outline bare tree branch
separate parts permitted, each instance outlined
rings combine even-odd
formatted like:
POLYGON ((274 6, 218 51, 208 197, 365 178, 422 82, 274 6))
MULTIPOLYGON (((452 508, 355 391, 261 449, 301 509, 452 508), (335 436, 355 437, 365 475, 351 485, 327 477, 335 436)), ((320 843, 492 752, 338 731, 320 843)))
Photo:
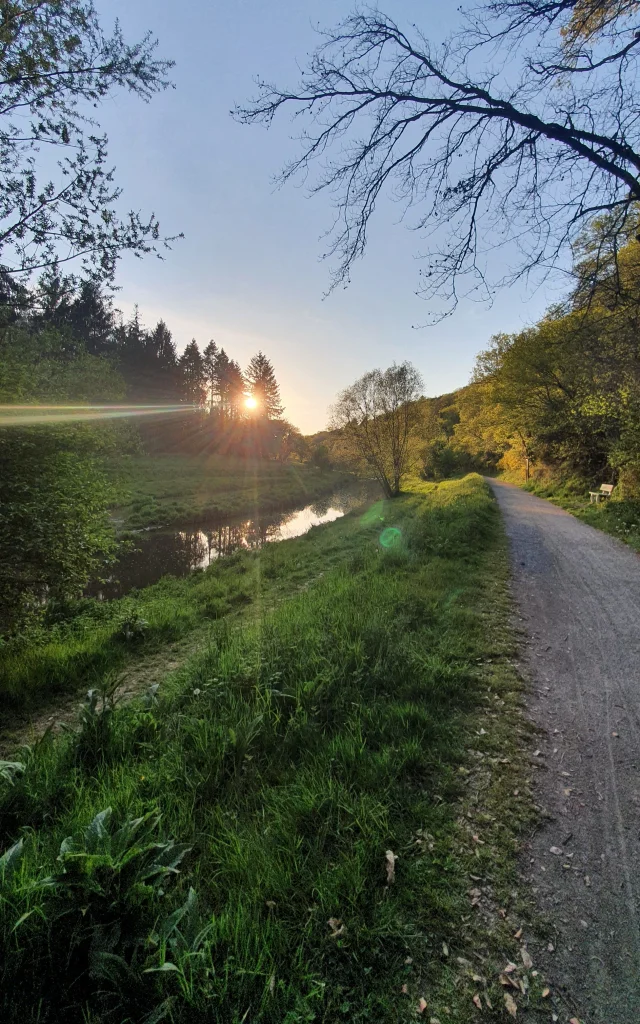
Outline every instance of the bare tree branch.
POLYGON ((634 20, 640 6, 635 0, 501 0, 474 11, 462 32, 436 47, 416 28, 409 35, 378 10, 354 14, 334 30, 324 33, 297 90, 285 90, 262 82, 256 102, 234 112, 239 121, 269 123, 286 106, 305 122, 301 155, 282 171, 281 181, 317 170, 310 188, 330 191, 338 210, 327 256, 335 258, 331 287, 348 281, 353 264, 366 249, 368 225, 381 194, 389 194, 415 213, 413 225, 431 240, 426 266, 421 273, 420 293, 444 302, 433 314, 436 319, 454 309, 460 294, 476 293, 490 299, 495 287, 533 272, 543 274, 556 267, 577 242, 592 217, 616 212, 607 223, 621 237, 635 225, 635 207, 640 199, 640 107, 636 81, 640 32, 634 20), (509 242, 521 252, 509 273, 496 281, 487 278, 488 253, 509 242))

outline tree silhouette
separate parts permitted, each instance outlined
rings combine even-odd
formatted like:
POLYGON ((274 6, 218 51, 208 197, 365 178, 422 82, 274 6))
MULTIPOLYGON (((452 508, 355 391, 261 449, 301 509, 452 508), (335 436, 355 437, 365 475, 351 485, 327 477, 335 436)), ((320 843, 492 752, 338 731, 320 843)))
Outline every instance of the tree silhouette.
POLYGON ((339 207, 328 255, 337 257, 332 284, 347 281, 354 262, 365 250, 370 219, 385 189, 415 213, 412 225, 430 240, 419 291, 427 297, 439 297, 434 319, 455 309, 461 288, 477 297, 491 298, 494 288, 533 271, 546 272, 571 250, 593 216, 607 214, 608 238, 617 247, 635 230, 635 209, 640 199, 640 142, 638 57, 640 45, 640 4, 626 0, 495 0, 471 12, 458 33, 439 47, 416 27, 404 32, 392 19, 376 11, 355 14, 323 36, 297 88, 285 89, 262 83, 257 101, 235 113, 242 122, 270 122, 282 107, 291 107, 303 122, 301 155, 283 170, 282 180, 312 173, 317 161, 321 167, 312 190, 328 189, 339 207), (487 277, 489 251, 508 243, 508 273, 495 279, 487 277))
POLYGON ((279 419, 283 412, 279 389, 274 370, 270 361, 260 350, 250 361, 246 371, 245 376, 250 395, 257 403, 257 412, 269 419, 279 419))
POLYGON ((192 341, 187 345, 178 362, 180 377, 180 384, 182 400, 187 403, 197 406, 204 406, 206 399, 206 391, 203 359, 196 342, 193 338, 192 341))

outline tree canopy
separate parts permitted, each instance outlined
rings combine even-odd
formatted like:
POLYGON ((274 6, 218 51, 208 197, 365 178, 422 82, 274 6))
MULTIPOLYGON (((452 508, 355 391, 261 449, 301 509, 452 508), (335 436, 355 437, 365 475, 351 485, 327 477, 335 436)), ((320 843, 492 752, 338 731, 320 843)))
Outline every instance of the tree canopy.
POLYGON ((332 428, 338 432, 337 448, 348 461, 366 468, 375 476, 387 497, 399 495, 402 478, 410 467, 415 448, 412 442, 416 440, 414 429, 417 422, 417 403, 423 384, 420 374, 408 361, 399 365, 395 363, 384 371, 377 369, 368 372, 341 392, 333 408, 332 428))
POLYGON ((339 207, 328 255, 335 257, 333 283, 347 282, 353 264, 365 251, 370 220, 385 189, 406 205, 413 227, 430 240, 419 287, 425 297, 442 300, 432 310, 436 317, 453 310, 461 293, 490 299, 496 286, 524 274, 556 268, 560 257, 569 253, 594 216, 608 214, 604 247, 613 252, 635 231, 636 206, 640 198, 640 142, 638 118, 638 49, 640 45, 640 4, 626 0, 490 0, 463 17, 461 29, 441 45, 434 43, 427 28, 402 29, 393 19, 375 10, 355 13, 333 29, 324 31, 297 87, 286 88, 262 82, 257 100, 235 112, 241 121, 269 123, 286 106, 303 122, 301 153, 281 174, 284 181, 297 174, 310 175, 313 190, 328 190, 339 207), (508 244, 510 272, 493 278, 489 272, 489 253, 508 244))
POLYGON ((117 89, 125 89, 146 101, 170 84, 167 76, 173 62, 156 57, 157 43, 148 32, 138 43, 127 43, 117 22, 110 36, 103 31, 93 0, 2 0, 0 32, 0 268, 2 275, 20 279, 46 267, 75 260, 87 278, 112 280, 119 255, 127 249, 139 256, 169 244, 170 239, 161 239, 159 224, 154 214, 142 215, 132 209, 124 216, 119 212, 121 193, 108 162, 107 139, 89 112, 117 89))

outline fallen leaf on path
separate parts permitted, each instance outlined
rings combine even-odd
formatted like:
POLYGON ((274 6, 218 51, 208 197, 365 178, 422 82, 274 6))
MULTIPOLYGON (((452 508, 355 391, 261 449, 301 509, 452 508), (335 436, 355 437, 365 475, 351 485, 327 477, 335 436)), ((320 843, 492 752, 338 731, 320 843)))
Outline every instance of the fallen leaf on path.
POLYGON ((397 857, 392 850, 387 850, 385 855, 387 878, 387 886, 393 883, 395 879, 395 863, 398 858, 397 857))
POLYGON ((401 990, 402 994, 408 994, 408 986, 406 983, 402 985, 401 990))
POLYGON ((554 952, 555 950, 555 948, 552 942, 549 942, 547 949, 548 952, 554 952))
POLYGON ((483 1008, 481 1000, 479 995, 476 993, 473 997, 472 1001, 481 1012, 483 1008))
POLYGON ((564 851, 559 847, 553 845, 550 849, 550 853, 551 853, 558 856, 563 855, 564 851))
POLYGON ((569 1024, 580 1024, 580 1022, 578 1018, 574 1017, 570 1019, 569 1024))
POLYGON ((517 970, 517 965, 513 964, 514 963, 509 962, 504 969, 504 974, 509 974, 517 970))
POLYGON ((493 1009, 492 1003, 491 1002, 487 994, 485 992, 484 997, 487 1008, 491 1010, 493 1009))
POLYGON ((333 917, 328 920, 328 924, 331 929, 331 938, 336 938, 343 934, 344 930, 344 925, 340 919, 334 918, 333 917))
POLYGON ((521 947, 521 957, 524 965, 527 970, 532 969, 533 965, 533 962, 529 953, 526 947, 521 947))
POLYGON ((517 1016, 517 1005, 514 999, 509 993, 505 993, 504 998, 505 1006, 508 1013, 514 1018, 517 1016))
POLYGON ((543 989, 542 994, 542 998, 548 998, 550 994, 550 990, 548 987, 543 989))
POLYGON ((448 956, 449 954, 449 950, 446 942, 442 942, 442 951, 444 956, 448 956))
POLYGON ((521 927, 514 935, 514 939, 518 940, 522 937, 523 931, 521 927))
POLYGON ((499 978, 500 984, 504 987, 511 987, 515 988, 519 990, 519 986, 517 984, 515 980, 509 977, 505 974, 501 974, 499 978))
POLYGON ((428 1004, 424 998, 425 997, 421 997, 418 1003, 418 1012, 422 1014, 427 1007, 428 1004))

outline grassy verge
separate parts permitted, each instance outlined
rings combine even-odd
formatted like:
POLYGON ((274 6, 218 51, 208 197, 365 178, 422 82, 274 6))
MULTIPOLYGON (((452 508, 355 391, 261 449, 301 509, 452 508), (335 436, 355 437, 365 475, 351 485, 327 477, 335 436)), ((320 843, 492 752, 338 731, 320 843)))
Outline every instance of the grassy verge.
POLYGON ((349 478, 346 474, 302 464, 269 462, 264 460, 244 460, 216 455, 202 456, 176 455, 139 455, 107 460, 106 468, 119 494, 119 504, 113 513, 126 529, 175 524, 186 524, 220 516, 233 516, 258 509, 265 513, 306 501, 311 502, 349 478))
MULTIPOLYGON (((519 830, 531 811, 521 764, 518 682, 510 661, 514 643, 505 625, 507 560, 496 507, 479 477, 433 486, 423 485, 383 509, 326 530, 355 542, 305 590, 247 617, 215 625, 208 646, 146 700, 115 709, 109 701, 85 709, 81 733, 42 742, 24 756, 24 768, 8 768, 0 799, 0 842, 6 851, 0 873, 0 933, 3 1021, 21 1021, 185 1021, 383 1024, 420 1019, 459 1024, 478 1019, 504 1020, 505 1006, 498 970, 519 953, 521 919, 513 866, 519 830)), ((520 1005, 536 991, 537 979, 525 976, 514 998, 520 1005)), ((260 555, 287 561, 293 544, 260 555)))
POLYGON ((640 552, 640 500, 619 500, 616 496, 593 505, 589 501, 588 488, 581 482, 569 481, 564 483, 556 483, 536 482, 523 485, 525 489, 536 495, 547 499, 570 512, 575 516, 588 524, 625 542, 635 550, 640 552))
MULTIPOLYGON (((258 615, 264 604, 306 585, 312 578, 353 555, 362 545, 363 529, 361 518, 356 512, 328 526, 317 527, 299 539, 264 546, 259 552, 238 552, 182 579, 167 577, 157 583, 120 599, 104 602, 84 598, 66 607, 57 621, 54 614, 39 627, 3 644, 0 662, 0 701, 5 712, 15 718, 16 713, 27 712, 59 694, 84 686, 100 687, 104 680, 165 646, 199 631, 206 634, 212 623, 236 612, 248 610, 258 615)), ((384 513, 381 504, 375 505, 370 514, 375 524, 384 513)))

